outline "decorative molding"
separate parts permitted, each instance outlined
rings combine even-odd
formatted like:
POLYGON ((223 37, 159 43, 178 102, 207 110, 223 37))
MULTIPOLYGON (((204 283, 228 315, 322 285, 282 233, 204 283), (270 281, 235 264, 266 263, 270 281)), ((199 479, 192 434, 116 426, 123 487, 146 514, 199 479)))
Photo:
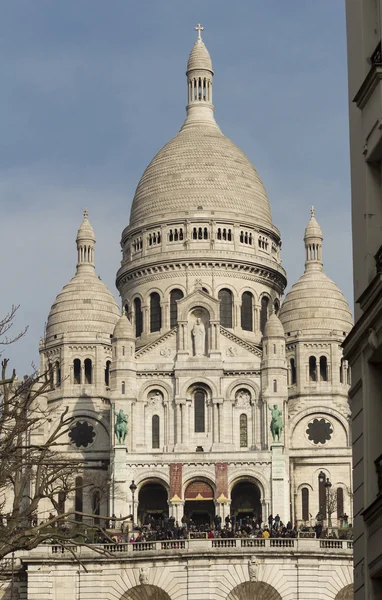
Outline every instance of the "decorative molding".
POLYGON ((262 352, 259 347, 255 345, 245 341, 240 338, 226 329, 220 325, 220 333, 231 341, 247 350, 262 359, 262 352))

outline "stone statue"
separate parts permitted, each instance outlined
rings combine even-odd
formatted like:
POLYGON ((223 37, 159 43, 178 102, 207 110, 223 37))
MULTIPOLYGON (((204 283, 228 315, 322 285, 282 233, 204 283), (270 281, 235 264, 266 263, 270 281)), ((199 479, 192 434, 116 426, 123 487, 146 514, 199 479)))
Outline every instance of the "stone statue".
POLYGON ((144 567, 141 567, 139 570, 139 581, 141 585, 149 584, 148 583, 148 569, 144 567))
POLYGON ((279 442, 281 434, 284 428, 282 417, 282 412, 283 411, 279 410, 277 403, 272 407, 274 408, 269 407, 270 412, 271 410, 272 418, 270 428, 272 435, 273 441, 279 442))
POLYGON ((253 556, 248 560, 248 564, 249 578, 251 582, 256 582, 258 579, 258 570, 259 564, 255 556, 253 556))
POLYGON ((128 417, 121 408, 116 415, 116 421, 114 427, 114 431, 117 438, 118 444, 123 444, 126 438, 128 430, 127 425, 128 421, 128 417))
POLYGON ((194 356, 201 356, 205 355, 205 329, 204 325, 199 317, 198 317, 194 326, 192 330, 192 334, 194 342, 194 356))

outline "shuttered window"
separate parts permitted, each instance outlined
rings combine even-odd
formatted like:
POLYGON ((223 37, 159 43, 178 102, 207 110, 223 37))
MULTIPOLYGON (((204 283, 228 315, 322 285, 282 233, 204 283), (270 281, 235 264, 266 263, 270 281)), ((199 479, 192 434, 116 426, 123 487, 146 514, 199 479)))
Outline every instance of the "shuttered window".
POLYGON ((302 502, 302 520, 307 521, 309 520, 309 489, 307 488, 302 488, 301 494, 302 502))
POLYGON ((159 448, 160 446, 160 419, 158 415, 154 415, 152 418, 152 448, 159 448))
POLYGON ((172 328, 176 326, 177 324, 177 301, 183 298, 183 293, 180 289, 176 289, 171 291, 170 296, 170 327, 172 328))
POLYGON ((249 292, 244 292, 242 296, 241 313, 241 329, 248 331, 253 331, 253 295, 249 292))
POLYGON ((203 390, 199 390, 195 392, 194 399, 194 428, 195 432, 205 432, 205 394, 203 390))
POLYGON ((220 322, 223 327, 232 328, 232 309, 233 305, 232 294, 230 290, 226 289, 221 289, 218 294, 218 298, 220 301, 220 322))

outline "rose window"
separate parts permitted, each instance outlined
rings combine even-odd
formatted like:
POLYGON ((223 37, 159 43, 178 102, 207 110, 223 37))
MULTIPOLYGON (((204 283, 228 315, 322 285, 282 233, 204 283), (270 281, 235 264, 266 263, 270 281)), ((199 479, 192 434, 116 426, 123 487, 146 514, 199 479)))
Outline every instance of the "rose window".
POLYGON ((78 421, 74 426, 69 432, 69 437, 74 444, 75 444, 77 448, 86 447, 93 442, 96 434, 95 433, 93 426, 89 425, 86 421, 82 422, 78 421))
POLYGON ((323 418, 314 418, 308 425, 306 432, 309 440, 315 444, 324 444, 331 439, 333 432, 333 427, 330 422, 323 418))

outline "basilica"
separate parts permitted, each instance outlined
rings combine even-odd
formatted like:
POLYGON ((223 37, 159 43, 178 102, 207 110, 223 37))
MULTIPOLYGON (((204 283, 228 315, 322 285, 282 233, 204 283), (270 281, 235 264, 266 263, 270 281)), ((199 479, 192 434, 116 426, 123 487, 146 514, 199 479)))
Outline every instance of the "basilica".
MULTIPOLYGON (((178 133, 154 156, 139 180, 132 203, 129 223, 121 234, 122 261, 116 276, 120 305, 95 272, 95 234, 86 209, 76 237, 76 273, 57 296, 49 313, 44 337, 40 342, 41 370, 52 370, 55 384, 44 399, 58 417, 67 406, 75 419, 62 452, 84 461, 85 467, 78 475, 78 481, 94 480, 98 484, 61 500, 67 507, 92 515, 133 515, 134 523, 142 525, 149 519, 191 519, 196 523, 213 523, 216 516, 265 521, 277 513, 284 522, 313 525, 319 520, 338 526, 352 522, 352 489, 349 390, 351 373, 342 355, 342 343, 352 327, 352 315, 344 296, 323 269, 323 235, 313 207, 307 206, 307 227, 301 234, 301 251, 305 257, 305 271, 283 299, 287 281, 281 258, 281 234, 272 220, 270 204, 259 174, 244 153, 223 134, 214 117, 212 61, 197 26, 197 38, 188 59, 186 71, 186 118, 178 133)), ((352 582, 350 542, 342 554, 342 542, 309 548, 310 538, 304 547, 259 547, 259 570, 255 578, 249 575, 246 558, 232 546, 219 556, 195 549, 165 558, 156 556, 153 547, 118 560, 118 568, 93 560, 96 573, 109 567, 120 582, 109 595, 86 595, 85 574, 78 575, 78 566, 51 566, 45 579, 73 577, 80 592, 75 598, 239 598, 299 598, 345 599, 352 582), (296 595, 306 580, 299 572, 308 566, 310 584, 300 596, 296 595), (236 584, 256 586, 250 591, 234 592, 236 584), (226 574, 234 570, 223 587, 219 561, 226 574), (324 578, 332 582, 316 593, 324 578), (207 592, 195 591, 199 579, 207 592), (129 571, 123 560, 134 560, 129 571), (146 590, 151 587, 160 590, 157 595, 146 590)), ((29 567, 31 591, 45 589, 37 565, 49 564, 35 556, 29 567)), ((57 582, 54 598, 62 599, 57 582)))

